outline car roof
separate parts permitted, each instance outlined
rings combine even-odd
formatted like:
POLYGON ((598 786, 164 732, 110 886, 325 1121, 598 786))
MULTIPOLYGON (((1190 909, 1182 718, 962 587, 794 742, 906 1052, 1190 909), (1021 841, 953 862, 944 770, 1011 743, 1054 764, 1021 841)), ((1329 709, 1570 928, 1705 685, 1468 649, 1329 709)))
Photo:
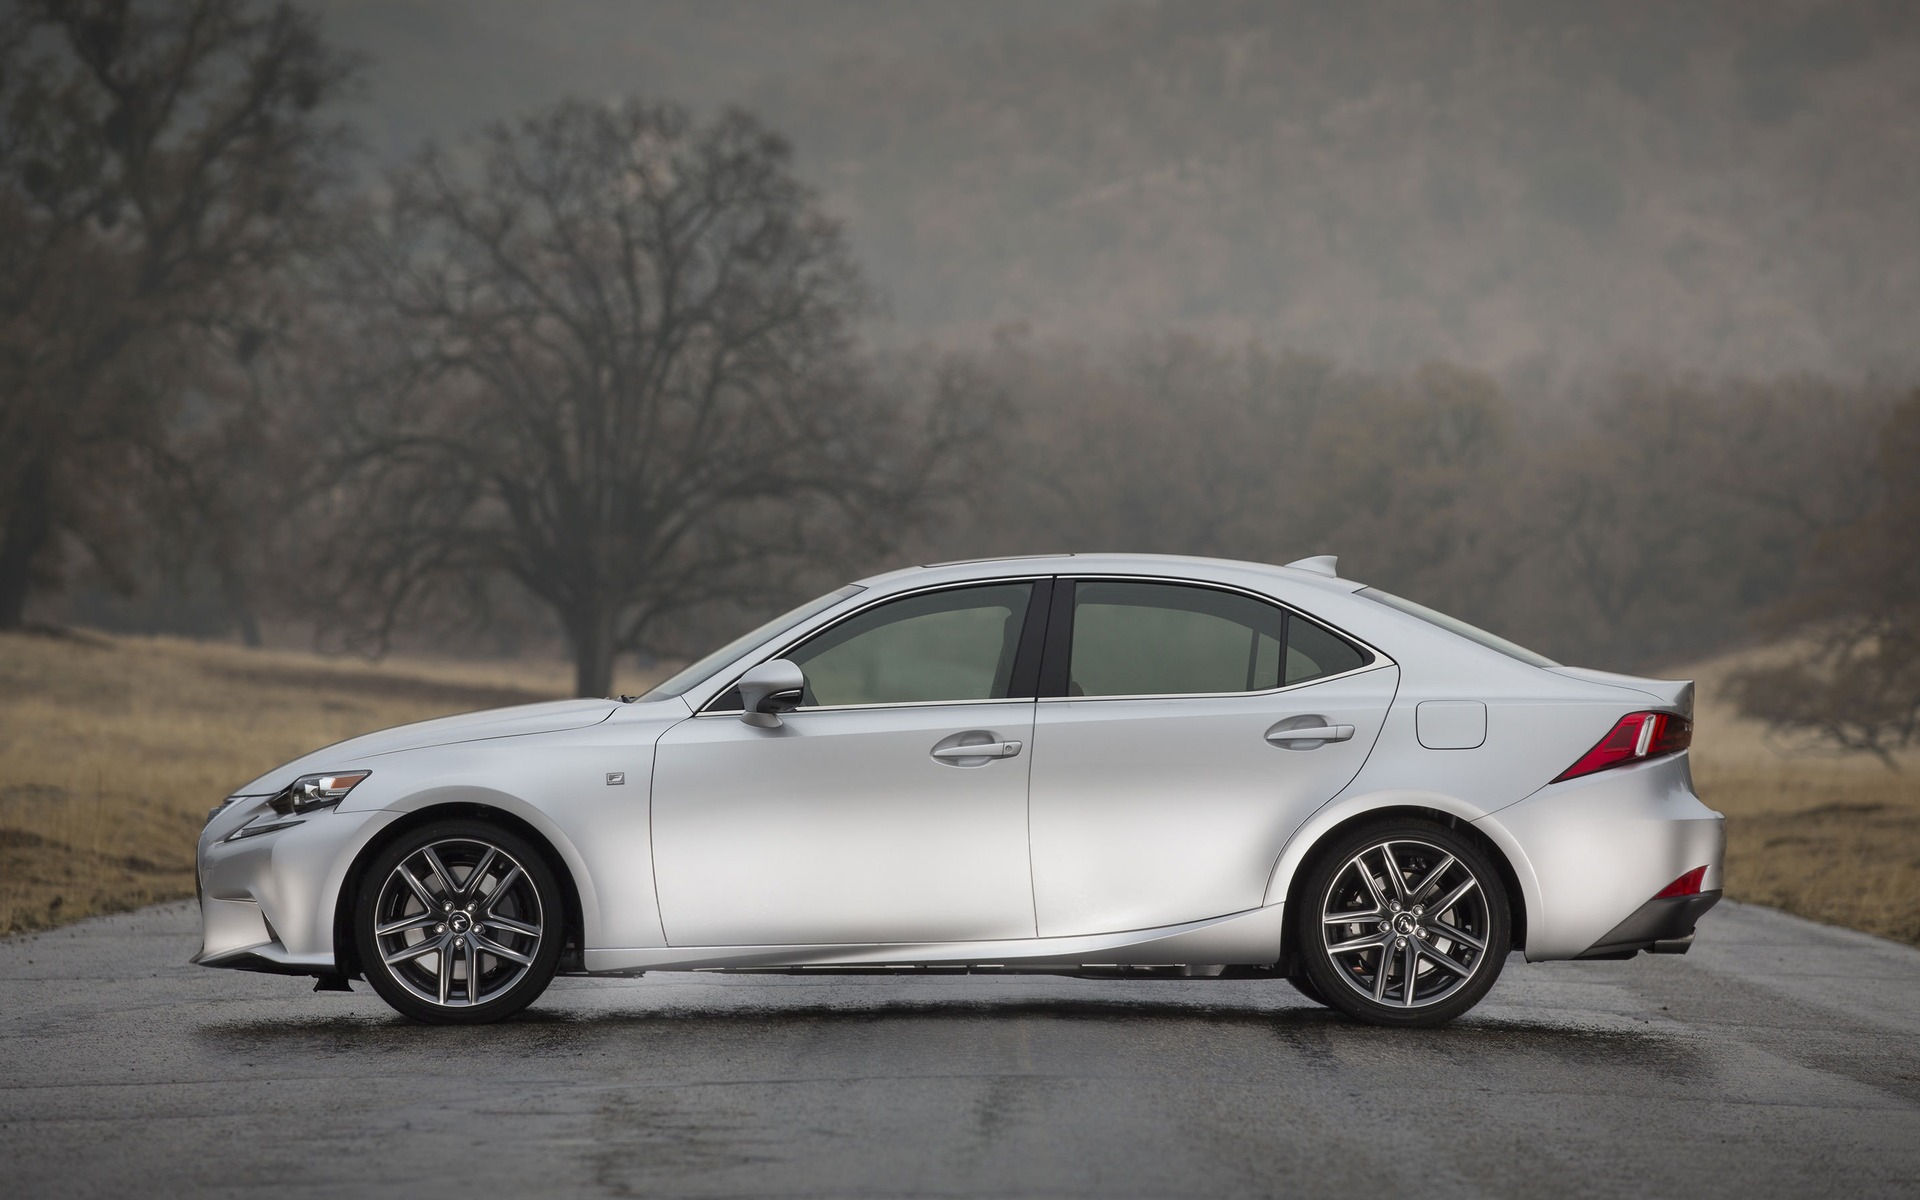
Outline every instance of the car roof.
POLYGON ((1270 585, 1349 594, 1366 585, 1315 571, 1265 563, 1205 557, 1141 553, 1068 553, 963 560, 902 568, 857 581, 863 587, 885 592, 942 583, 1046 575, 1113 575, 1169 578, 1242 585, 1265 591, 1270 585))

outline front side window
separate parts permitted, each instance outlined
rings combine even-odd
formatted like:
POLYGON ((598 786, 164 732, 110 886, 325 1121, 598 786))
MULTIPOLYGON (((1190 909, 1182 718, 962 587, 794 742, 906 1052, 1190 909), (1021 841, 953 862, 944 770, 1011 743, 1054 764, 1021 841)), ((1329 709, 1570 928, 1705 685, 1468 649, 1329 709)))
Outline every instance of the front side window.
POLYGON ((1342 638, 1283 609, 1244 594, 1182 584, 1118 581, 1080 581, 1075 586, 1067 694, 1086 697, 1258 692, 1352 670, 1366 664, 1372 657, 1342 638))
POLYGON ((990 700, 1008 698, 1022 629, 1033 587, 1030 581, 963 588, 909 596, 877 605, 826 630, 786 655, 801 667, 808 682, 802 707, 990 700))

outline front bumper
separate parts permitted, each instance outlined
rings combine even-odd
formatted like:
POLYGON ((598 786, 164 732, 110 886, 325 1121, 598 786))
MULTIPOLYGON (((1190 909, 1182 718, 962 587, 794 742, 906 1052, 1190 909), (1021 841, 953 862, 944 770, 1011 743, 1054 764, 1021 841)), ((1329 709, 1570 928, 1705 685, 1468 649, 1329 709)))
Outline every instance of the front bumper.
POLYGON ((290 828, 236 841, 224 840, 265 806, 264 796, 239 800, 216 816, 201 837, 197 868, 203 931, 202 949, 190 960, 199 965, 288 974, 325 975, 337 973, 334 932, 336 906, 350 868, 362 848, 401 814, 378 810, 352 811, 325 810, 290 828))
POLYGON ((1565 959, 1653 947, 1656 942, 1681 940, 1713 900, 1681 897, 1691 904, 1673 906, 1649 900, 1695 867, 1706 867, 1700 890, 1717 900, 1721 889, 1725 838, 1724 818, 1703 804, 1693 791, 1686 752, 1553 785, 1475 822, 1509 854, 1527 901, 1527 960, 1565 959), (1637 930, 1643 925, 1662 933, 1637 944, 1637 930), (1687 926, 1665 937, 1666 929, 1679 920, 1687 926))

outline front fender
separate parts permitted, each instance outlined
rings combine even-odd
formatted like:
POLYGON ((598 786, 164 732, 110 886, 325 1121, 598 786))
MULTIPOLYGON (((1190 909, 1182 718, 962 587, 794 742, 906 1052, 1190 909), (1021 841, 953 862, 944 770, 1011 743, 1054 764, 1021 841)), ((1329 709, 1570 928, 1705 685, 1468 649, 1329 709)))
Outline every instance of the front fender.
MULTIPOLYGON (((507 792, 474 785, 446 785, 427 788, 382 806, 382 810, 398 817, 446 806, 476 806, 497 809, 526 823, 552 846, 570 875, 579 898, 584 928, 581 933, 583 947, 601 945, 602 913, 593 875, 574 840, 541 809, 507 792)), ((339 882, 344 886, 344 872, 339 882)))

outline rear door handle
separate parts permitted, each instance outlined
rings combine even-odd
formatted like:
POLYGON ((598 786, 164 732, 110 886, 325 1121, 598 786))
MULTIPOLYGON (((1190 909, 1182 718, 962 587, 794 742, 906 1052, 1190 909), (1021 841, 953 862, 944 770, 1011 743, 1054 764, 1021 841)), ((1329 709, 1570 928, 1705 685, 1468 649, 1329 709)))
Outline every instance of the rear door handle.
POLYGON ((942 747, 930 751, 934 758, 944 760, 956 760, 974 758, 1009 758, 1018 755, 1024 744, 1017 740, 1004 741, 942 747))
POLYGON ((1352 725, 1342 724, 1279 730, 1266 734, 1266 740, 1275 743, 1299 741, 1312 741, 1333 742, 1350 740, 1354 735, 1356 728, 1352 725))

